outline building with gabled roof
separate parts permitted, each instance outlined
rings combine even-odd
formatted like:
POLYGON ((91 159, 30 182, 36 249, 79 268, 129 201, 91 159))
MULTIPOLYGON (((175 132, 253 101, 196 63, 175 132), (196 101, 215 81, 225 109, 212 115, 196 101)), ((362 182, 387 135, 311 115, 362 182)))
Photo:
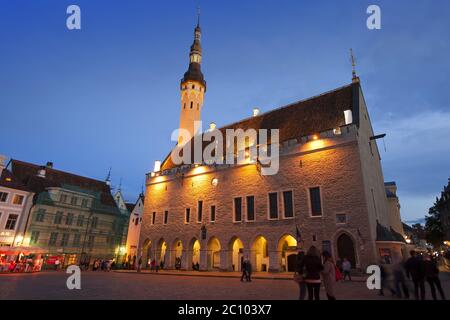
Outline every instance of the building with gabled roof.
MULTIPOLYGON (((260 114, 256 111, 253 116, 219 128, 211 127, 211 131, 226 133, 228 129, 256 130, 258 134, 255 139, 249 139, 241 144, 233 140, 231 148, 225 144, 218 144, 224 156, 235 158, 245 153, 244 161, 233 163, 197 161, 178 163, 173 160, 172 151, 155 170, 147 175, 144 211, 140 240, 140 249, 144 261, 154 260, 168 268, 234 271, 240 270, 243 259, 249 259, 255 271, 294 271, 297 252, 316 245, 321 251, 328 251, 336 258, 347 258, 354 268, 362 268, 382 260, 388 262, 403 255, 404 242, 393 228, 393 218, 389 213, 380 155, 376 140, 385 135, 376 135, 372 127, 360 80, 354 72, 352 82, 339 88, 260 114), (260 147, 260 130, 272 131, 279 130, 278 140, 269 139, 267 147, 275 146, 279 148, 279 171, 273 175, 262 174, 260 161, 247 154, 250 149, 260 147)), ((206 83, 201 72, 201 50, 195 50, 191 47, 189 68, 181 82, 180 132, 188 132, 195 138, 186 140, 180 133, 176 150, 195 158, 196 138, 206 136, 193 124, 201 119, 201 112, 206 91, 206 83), (194 75, 189 70, 197 70, 194 75)), ((197 49, 200 45, 201 32, 198 25, 194 33, 194 44, 197 49)), ((199 138, 201 152, 211 145, 199 138)))

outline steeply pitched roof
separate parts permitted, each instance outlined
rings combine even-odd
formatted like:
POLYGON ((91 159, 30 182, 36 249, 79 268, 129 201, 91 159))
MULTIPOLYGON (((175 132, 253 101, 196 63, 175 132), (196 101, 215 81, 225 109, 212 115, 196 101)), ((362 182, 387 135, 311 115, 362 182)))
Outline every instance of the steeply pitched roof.
POLYGON ((29 191, 29 188, 24 184, 18 178, 12 174, 12 172, 7 169, 3 169, 3 170, 0 176, 0 186, 1 186, 13 189, 25 191, 29 191))
POLYGON ((388 241, 401 242, 405 242, 405 240, 401 234, 396 231, 392 228, 388 228, 381 224, 377 221, 377 225, 376 229, 377 237, 376 241, 388 241))
POLYGON ((134 209, 135 208, 135 204, 129 203, 125 203, 126 206, 128 211, 131 213, 134 209))
MULTIPOLYGON (((279 129, 279 142, 295 139, 300 140, 300 138, 320 132, 327 131, 345 125, 344 110, 352 110, 353 116, 353 123, 359 124, 359 83, 352 83, 352 84, 336 89, 332 91, 273 110, 254 117, 248 118, 221 128, 222 133, 225 137, 226 129, 240 129, 245 130, 250 129, 279 129)), ((162 165, 162 170, 171 169, 175 166, 168 155, 162 165)), ((209 143, 203 143, 205 147, 209 143)), ((194 148, 191 148, 192 153, 194 148)))
POLYGON ((54 169, 12 159, 11 162, 11 168, 13 175, 17 177, 25 186, 37 194, 43 192, 50 187, 63 187, 66 185, 79 187, 81 189, 100 193, 100 200, 101 204, 112 207, 117 207, 111 193, 110 187, 105 182, 54 169), (39 170, 45 168, 46 171, 45 178, 37 176, 39 170))

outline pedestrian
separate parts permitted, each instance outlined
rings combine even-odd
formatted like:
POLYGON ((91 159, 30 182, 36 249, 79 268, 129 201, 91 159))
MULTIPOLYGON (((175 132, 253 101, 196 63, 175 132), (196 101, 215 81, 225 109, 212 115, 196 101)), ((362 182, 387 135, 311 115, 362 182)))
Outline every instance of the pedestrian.
POLYGON ((322 276, 324 285, 328 300, 336 300, 335 290, 336 284, 336 267, 333 259, 330 253, 326 251, 323 254, 324 261, 323 266, 322 276))
POLYGON ((406 284, 404 265, 403 261, 399 256, 395 261, 393 266, 393 270, 394 282, 395 291, 394 291, 398 298, 402 298, 402 291, 406 299, 409 299, 409 290, 407 285, 406 284))
POLYGON ((320 293, 321 279, 320 274, 323 269, 320 257, 320 252, 315 246, 311 246, 303 260, 301 264, 301 268, 304 268, 305 272, 305 277, 304 277, 306 284, 308 292, 308 300, 320 300, 320 293))
POLYGON ((247 262, 245 259, 241 264, 241 269, 242 273, 240 281, 243 282, 245 278, 247 281, 247 262))
POLYGON ((142 264, 142 257, 140 257, 138 261, 137 270, 137 272, 141 272, 142 264))
POLYGON ((346 258, 344 258, 342 264, 342 265, 343 278, 344 282, 347 276, 350 282, 351 280, 351 270, 352 266, 350 261, 346 258))
POLYGON ((384 296, 384 291, 385 289, 389 289, 394 296, 395 292, 391 287, 388 282, 389 274, 384 266, 384 262, 381 258, 379 265, 380 271, 380 286, 379 294, 380 296, 384 296))
POLYGON ((304 252, 303 251, 299 251, 297 255, 296 263, 296 267, 294 276, 294 280, 298 283, 299 289, 299 300, 303 300, 305 299, 306 291, 306 283, 304 277, 304 267, 303 260, 305 256, 304 252))
POLYGON ((421 256, 418 256, 414 250, 410 250, 410 258, 406 261, 405 266, 406 272, 408 279, 412 279, 414 285, 414 289, 415 299, 417 300, 422 299, 420 300, 425 300, 425 287, 424 283, 425 279, 425 269, 423 260, 421 256))
POLYGON ((342 265, 342 261, 339 257, 336 261, 336 265, 342 275, 343 272, 342 265))
POLYGON ((430 287, 431 293, 433 300, 437 300, 436 293, 436 288, 437 288, 440 294, 442 300, 446 300, 446 298, 443 290, 441 284, 439 277, 439 270, 437 265, 430 255, 427 255, 426 259, 424 263, 425 273, 426 279, 430 287))
POLYGON ((152 272, 156 271, 156 260, 154 259, 150 261, 151 270, 152 272))
POLYGON ((247 282, 251 282, 252 280, 251 281, 252 269, 252 265, 250 261, 251 260, 247 260, 246 267, 246 276, 247 282))

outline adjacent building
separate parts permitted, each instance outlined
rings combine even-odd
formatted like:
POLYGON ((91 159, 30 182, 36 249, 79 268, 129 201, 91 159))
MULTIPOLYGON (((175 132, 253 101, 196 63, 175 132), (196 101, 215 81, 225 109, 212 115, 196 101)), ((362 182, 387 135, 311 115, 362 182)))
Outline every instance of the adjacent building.
POLYGON ((127 207, 131 214, 130 215, 128 230, 127 235, 126 247, 126 251, 128 256, 128 260, 132 266, 135 266, 139 256, 138 249, 140 232, 142 223, 142 218, 145 198, 142 192, 137 199, 136 203, 126 203, 127 207))
POLYGON ((14 247, 20 245, 23 239, 26 219, 30 210, 32 204, 33 194, 29 189, 6 168, 6 157, 0 155, 0 252, 2 247, 14 247))
MULTIPOLYGON (((140 253, 145 261, 153 259, 169 268, 212 270, 240 270, 243 258, 251 259, 255 271, 292 271, 295 265, 296 253, 313 245, 324 251, 329 251, 337 258, 348 258, 354 268, 362 268, 381 260, 391 263, 393 257, 401 256, 404 243, 398 212, 391 213, 383 177, 379 151, 376 142, 379 136, 374 133, 359 78, 354 74, 352 82, 339 88, 263 113, 255 112, 250 117, 220 128, 211 125, 210 130, 218 130, 225 135, 227 129, 241 130, 279 129, 279 141, 270 142, 279 146, 279 172, 275 175, 261 175, 261 162, 247 155, 250 148, 257 146, 260 136, 240 143, 233 140, 232 157, 245 153, 245 160, 235 165, 217 163, 207 164, 203 161, 176 165, 170 155, 147 176, 144 208, 140 239, 140 253)), ((202 54, 200 25, 194 30, 194 42, 191 47, 189 67, 181 81, 180 129, 193 134, 202 135, 194 123, 200 120, 206 89, 206 83, 201 68, 202 54)), ((185 140, 180 136, 177 143, 184 148, 193 147, 194 142, 185 140)))
POLYGON ((73 174, 55 169, 50 161, 43 166, 16 160, 10 160, 10 172, 25 188, 34 194, 29 212, 26 217, 23 241, 22 245, 34 248, 38 248, 40 252, 45 252, 45 259, 52 260, 58 259, 66 265, 74 263, 87 263, 97 258, 104 259, 121 259, 120 247, 125 243, 128 220, 128 215, 117 207, 112 195, 109 183, 73 174))

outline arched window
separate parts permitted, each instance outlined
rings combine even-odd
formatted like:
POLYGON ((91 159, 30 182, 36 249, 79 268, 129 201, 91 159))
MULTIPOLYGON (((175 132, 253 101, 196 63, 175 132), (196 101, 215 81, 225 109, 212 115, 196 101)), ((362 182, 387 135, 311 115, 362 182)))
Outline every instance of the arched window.
POLYGON ((191 101, 190 106, 191 110, 193 107, 193 102, 191 101))

